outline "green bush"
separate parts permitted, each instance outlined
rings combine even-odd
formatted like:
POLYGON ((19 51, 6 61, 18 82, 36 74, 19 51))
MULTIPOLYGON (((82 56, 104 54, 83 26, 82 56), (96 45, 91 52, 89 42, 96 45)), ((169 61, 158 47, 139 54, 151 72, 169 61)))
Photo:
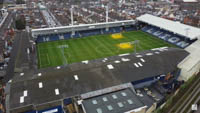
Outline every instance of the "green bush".
POLYGON ((21 19, 18 19, 15 21, 16 29, 21 30, 25 29, 26 23, 24 19, 20 18, 21 19))

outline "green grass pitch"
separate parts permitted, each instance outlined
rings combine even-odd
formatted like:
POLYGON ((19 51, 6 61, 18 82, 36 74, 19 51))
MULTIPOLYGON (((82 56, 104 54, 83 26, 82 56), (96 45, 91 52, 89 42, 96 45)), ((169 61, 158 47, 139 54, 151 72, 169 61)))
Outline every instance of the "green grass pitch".
POLYGON ((122 34, 124 38, 118 39, 113 39, 110 34, 91 36, 83 38, 65 40, 61 40, 57 41, 42 43, 37 44, 37 48, 38 66, 40 68, 52 67, 67 64, 65 63, 70 64, 76 62, 80 62, 80 61, 96 59, 101 58, 117 55, 119 54, 130 53, 134 52, 134 48, 128 49, 121 49, 116 45, 118 44, 138 40, 140 41, 139 46, 140 44, 140 47, 136 47, 137 52, 145 50, 149 50, 153 48, 156 48, 166 46, 171 47, 175 47, 175 46, 155 37, 141 31, 133 31, 129 32, 123 32, 122 34), (60 46, 64 46, 62 45, 66 46, 67 45, 69 47, 61 49, 60 46))

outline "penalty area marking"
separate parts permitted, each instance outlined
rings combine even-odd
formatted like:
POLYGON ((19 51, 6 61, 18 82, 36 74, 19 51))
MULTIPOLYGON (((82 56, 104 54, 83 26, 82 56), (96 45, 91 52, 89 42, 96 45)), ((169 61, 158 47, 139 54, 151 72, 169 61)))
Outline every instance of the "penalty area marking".
MULTIPOLYGON (((45 56, 47 59, 48 62, 47 64, 42 64, 40 59, 40 67, 44 67, 44 66, 47 66, 50 65, 50 59, 49 59, 49 56, 47 52, 46 54, 42 54, 39 56, 40 57, 40 56, 45 56)), ((41 59, 41 58, 40 58, 41 59)))

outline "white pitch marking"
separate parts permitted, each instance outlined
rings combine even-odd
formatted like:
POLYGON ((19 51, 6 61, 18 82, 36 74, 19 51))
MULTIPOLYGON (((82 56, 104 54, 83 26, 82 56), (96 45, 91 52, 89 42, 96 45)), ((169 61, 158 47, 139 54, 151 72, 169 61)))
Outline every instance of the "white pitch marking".
POLYGON ((59 95, 59 89, 57 89, 59 88, 55 89, 55 94, 58 95, 59 95))
POLYGON ((146 61, 142 58, 139 59, 143 62, 144 62, 146 61))
POLYGON ((139 65, 138 67, 137 63, 134 63, 134 64, 138 69, 139 65))
POLYGON ((38 86, 39 84, 39 88, 43 88, 43 83, 41 82, 39 82, 38 86))
POLYGON ((77 80, 79 80, 78 75, 74 75, 74 79, 77 80))

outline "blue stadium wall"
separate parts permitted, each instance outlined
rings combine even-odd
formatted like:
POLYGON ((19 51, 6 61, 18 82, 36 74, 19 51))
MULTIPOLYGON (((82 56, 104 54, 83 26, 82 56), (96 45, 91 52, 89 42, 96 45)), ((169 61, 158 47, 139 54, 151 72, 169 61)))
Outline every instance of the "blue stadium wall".
POLYGON ((148 86, 149 86, 159 80, 161 80, 165 78, 166 77, 162 75, 158 75, 158 76, 151 77, 140 80, 135 81, 131 82, 135 89, 136 88, 137 89, 138 88, 142 88, 148 86))
POLYGON ((43 35, 39 35, 35 41, 37 43, 48 42, 50 41, 65 40, 73 38, 80 38, 90 36, 97 35, 106 34, 119 33, 125 31, 132 31, 136 30, 136 27, 134 26, 121 26, 119 27, 112 27, 107 30, 105 29, 107 28, 99 29, 87 30, 79 31, 75 31, 75 32, 72 36, 72 32, 63 33, 59 34, 55 34, 43 35))
MULTIPOLYGON (((160 80, 161 81, 165 81, 166 73, 165 75, 163 74, 164 75, 159 75, 151 77, 146 78, 141 80, 133 81, 131 82, 134 87, 137 88, 142 88, 148 86, 149 86, 154 83, 160 80)), ((164 86, 167 86, 164 88, 168 89, 172 89, 171 88, 174 83, 176 83, 177 80, 180 75, 180 72, 181 70, 177 68, 178 69, 176 69, 173 71, 169 73, 169 74, 173 76, 173 80, 166 82, 168 83, 164 86)))
POLYGON ((48 112, 51 113, 64 113, 62 106, 54 106, 56 107, 52 107, 47 109, 37 111, 35 110, 27 112, 24 113, 45 113, 43 112, 48 113, 48 112))

